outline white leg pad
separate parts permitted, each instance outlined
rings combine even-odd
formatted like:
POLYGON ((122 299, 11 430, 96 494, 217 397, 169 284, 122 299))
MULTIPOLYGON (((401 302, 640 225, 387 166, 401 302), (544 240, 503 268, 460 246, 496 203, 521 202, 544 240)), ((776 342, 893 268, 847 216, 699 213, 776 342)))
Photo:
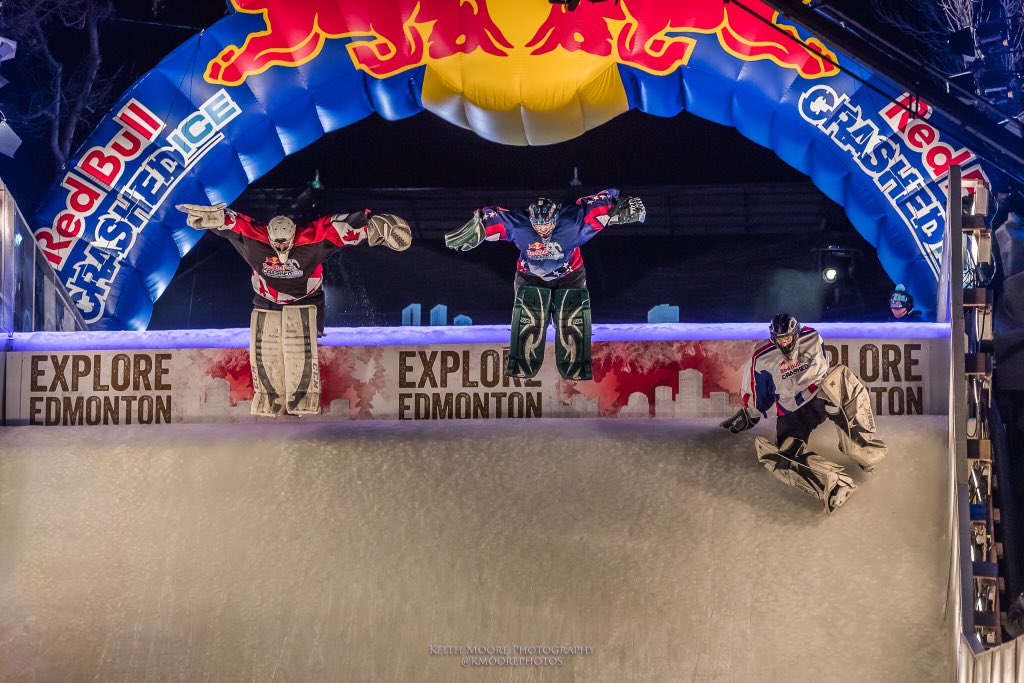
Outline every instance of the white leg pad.
POLYGON ((321 384, 316 337, 317 330, 316 307, 311 305, 303 306, 286 306, 282 312, 282 339, 285 398, 288 412, 295 415, 320 413, 321 384))
POLYGON ((252 311, 250 327, 250 361, 254 391, 254 396, 250 409, 251 414, 275 417, 283 412, 285 407, 284 394, 285 381, 284 358, 282 348, 282 316, 280 311, 257 309, 252 311))
POLYGON ((857 488, 850 477, 844 473, 842 466, 832 462, 815 453, 807 450, 802 444, 796 449, 792 439, 787 439, 782 448, 762 437, 757 437, 755 442, 758 459, 767 470, 780 481, 809 495, 823 503, 825 514, 830 514, 840 507, 857 488))
POLYGON ((832 405, 826 407, 826 411, 837 427, 840 451, 852 459, 865 471, 872 471, 877 464, 886 457, 888 451, 885 443, 877 437, 875 422, 868 393, 857 377, 844 365, 839 364, 833 367, 820 386, 820 391, 832 405))

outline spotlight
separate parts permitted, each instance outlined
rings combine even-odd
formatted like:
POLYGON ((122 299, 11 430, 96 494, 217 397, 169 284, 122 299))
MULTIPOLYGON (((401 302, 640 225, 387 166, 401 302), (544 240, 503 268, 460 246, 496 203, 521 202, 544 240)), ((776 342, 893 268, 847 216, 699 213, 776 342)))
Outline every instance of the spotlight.
POLYGON ((975 41, 978 46, 986 46, 1000 44, 1006 46, 1009 38, 1008 27, 1005 22, 995 21, 979 23, 975 28, 975 41))
POLYGON ((989 95, 1003 93, 1009 90, 1013 75, 1004 68, 998 67, 993 68, 981 68, 976 75, 976 82, 979 93, 983 95, 989 95))
POLYGON ((817 267, 823 281, 831 285, 835 285, 853 276, 854 262, 859 255, 859 250, 835 245, 830 245, 825 247, 813 249, 816 255, 817 267))

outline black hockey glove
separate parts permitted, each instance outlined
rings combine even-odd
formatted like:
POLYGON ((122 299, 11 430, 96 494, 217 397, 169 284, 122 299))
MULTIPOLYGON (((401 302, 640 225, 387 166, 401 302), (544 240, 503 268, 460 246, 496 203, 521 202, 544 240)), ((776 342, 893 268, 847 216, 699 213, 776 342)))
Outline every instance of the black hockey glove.
POLYGON ((644 222, 646 217, 646 209, 641 199, 637 197, 620 197, 609 212, 608 225, 616 225, 640 222, 644 222))
POLYGON ((447 232, 444 235, 446 247, 454 250, 467 251, 474 248, 486 240, 487 235, 478 210, 473 216, 465 225, 458 229, 447 232))
POLYGON ((736 414, 720 423, 721 427, 728 429, 731 433, 736 434, 751 428, 757 424, 760 420, 760 416, 749 413, 746 408, 741 408, 736 414))

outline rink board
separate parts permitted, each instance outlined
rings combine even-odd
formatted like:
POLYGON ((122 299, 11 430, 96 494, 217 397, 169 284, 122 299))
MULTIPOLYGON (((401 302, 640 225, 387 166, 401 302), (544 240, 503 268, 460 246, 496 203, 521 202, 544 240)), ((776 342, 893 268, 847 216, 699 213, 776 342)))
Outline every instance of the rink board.
MULTIPOLYGON (((503 374, 508 352, 508 327, 444 328, 373 328, 332 330, 319 349, 322 391, 321 414, 300 418, 308 423, 365 419, 412 420, 495 419, 537 419, 551 417, 625 417, 671 419, 730 416, 739 406, 742 374, 764 325, 676 325, 595 326, 593 349, 594 380, 576 383, 561 379, 556 372, 554 346, 550 329, 543 368, 534 380, 510 379, 503 374)), ((272 419, 250 416, 253 391, 246 330, 223 331, 31 335, 18 339, 6 359, 6 425, 106 425, 243 422, 272 419)), ((869 389, 876 415, 946 414, 948 398, 948 326, 936 325, 824 325, 819 325, 830 361, 848 364, 869 389)))

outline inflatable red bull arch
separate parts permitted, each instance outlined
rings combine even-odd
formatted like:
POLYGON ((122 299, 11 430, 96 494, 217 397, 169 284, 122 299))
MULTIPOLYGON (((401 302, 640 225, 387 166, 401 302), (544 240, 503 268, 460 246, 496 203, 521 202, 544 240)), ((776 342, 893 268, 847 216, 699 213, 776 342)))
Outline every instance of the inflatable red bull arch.
POLYGON ((583 2, 575 10, 534 0, 230 0, 231 14, 176 49, 125 93, 55 180, 33 221, 36 239, 89 325, 96 330, 146 329, 155 302, 202 233, 189 229, 174 204, 230 202, 284 158, 324 136, 374 113, 393 121, 426 110, 498 144, 547 145, 578 136, 631 109, 669 118, 685 111, 737 129, 807 175, 829 197, 844 207, 852 223, 874 247, 892 280, 905 283, 927 315, 933 314, 944 226, 948 168, 959 163, 967 178, 989 178, 994 171, 950 136, 939 112, 792 25, 759 0, 634 0, 583 2))

